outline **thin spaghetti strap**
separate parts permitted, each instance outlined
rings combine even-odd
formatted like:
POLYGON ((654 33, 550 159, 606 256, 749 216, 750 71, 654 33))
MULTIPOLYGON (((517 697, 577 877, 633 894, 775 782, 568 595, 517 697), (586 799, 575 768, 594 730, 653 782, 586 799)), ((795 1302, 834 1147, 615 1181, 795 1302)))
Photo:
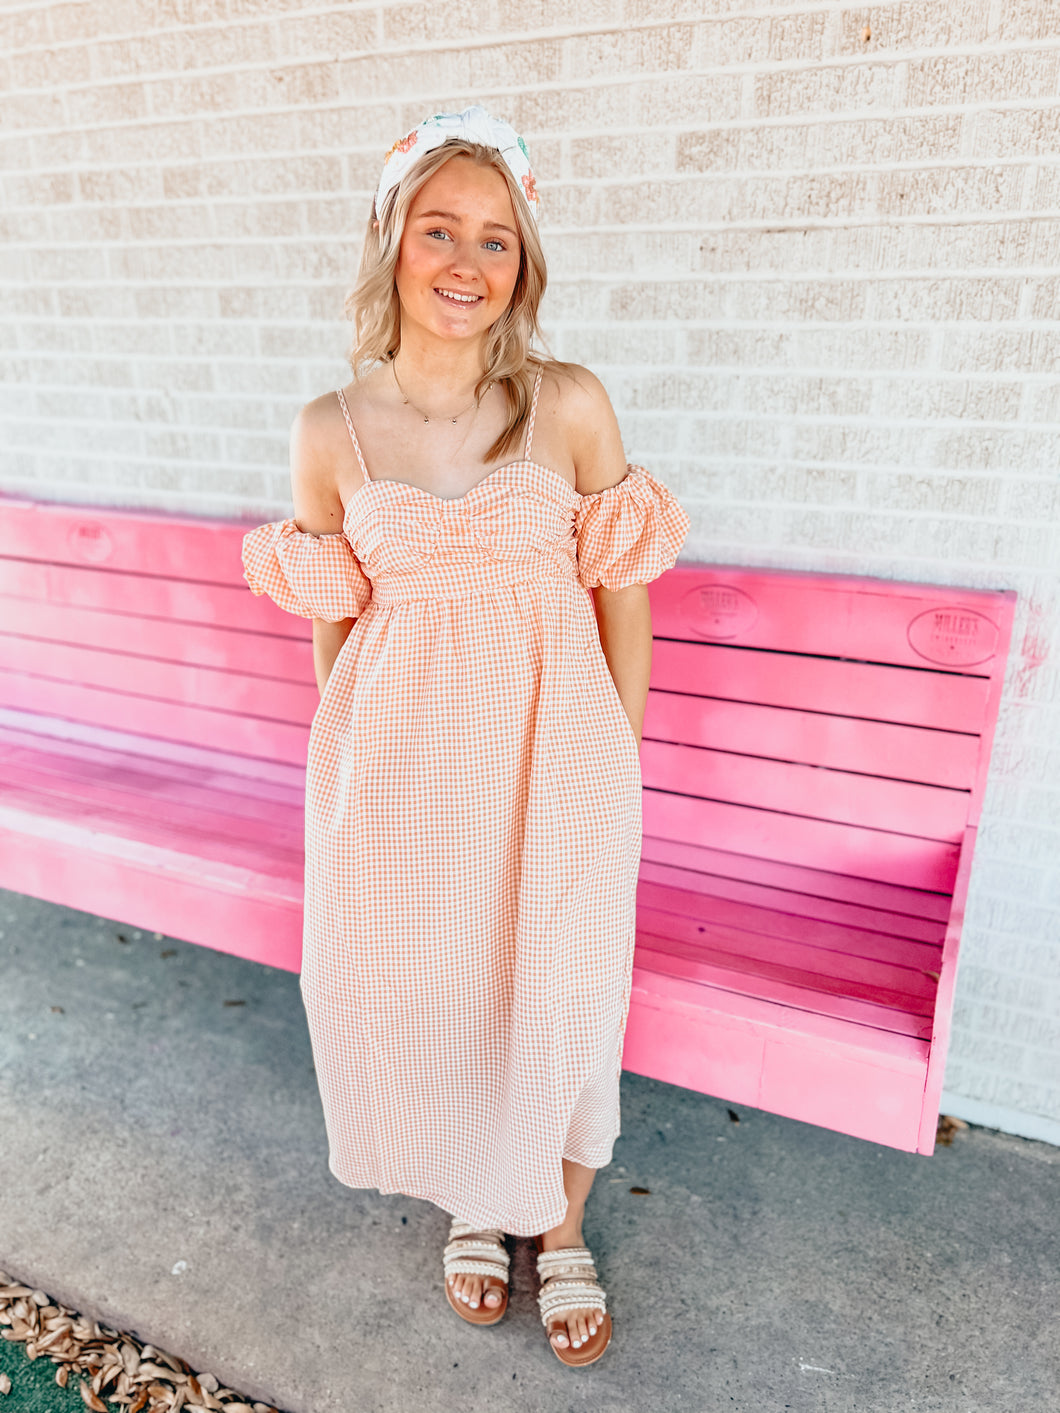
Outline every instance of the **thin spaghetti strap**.
POLYGON ((524 460, 529 461, 531 457, 532 443, 543 370, 539 370, 534 386, 527 425, 527 431, 524 452, 524 460))
POLYGON ((367 467, 364 460, 354 427, 342 390, 338 388, 337 395, 346 423, 357 459, 365 481, 371 480, 367 467))

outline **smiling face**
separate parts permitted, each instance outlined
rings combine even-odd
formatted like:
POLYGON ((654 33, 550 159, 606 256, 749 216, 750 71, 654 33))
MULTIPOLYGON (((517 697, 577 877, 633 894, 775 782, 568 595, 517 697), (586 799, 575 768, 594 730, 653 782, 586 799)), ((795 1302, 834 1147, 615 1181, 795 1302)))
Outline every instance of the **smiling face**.
POLYGON ((509 306, 519 274, 521 251, 510 192, 504 178, 494 167, 480 166, 468 157, 456 156, 444 164, 419 190, 409 210, 394 278, 401 307, 402 339, 415 332, 433 339, 454 340, 480 339, 509 306))

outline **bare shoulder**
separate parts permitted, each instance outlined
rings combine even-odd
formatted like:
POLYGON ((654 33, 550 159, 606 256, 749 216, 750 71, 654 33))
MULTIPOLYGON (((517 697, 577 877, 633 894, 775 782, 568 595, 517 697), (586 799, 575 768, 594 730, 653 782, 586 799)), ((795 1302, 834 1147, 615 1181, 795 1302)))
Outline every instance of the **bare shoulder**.
POLYGON ((600 379, 586 367, 573 364, 557 364, 546 368, 542 384, 542 396, 547 398, 547 407, 567 442, 576 473, 576 487, 580 494, 592 494, 618 483, 626 473, 626 463, 618 422, 609 396, 600 379))
POLYGON ((292 490, 296 518, 303 529, 311 533, 332 533, 341 528, 344 502, 343 487, 350 474, 349 463, 354 457, 340 404, 335 393, 331 392, 314 399, 299 411, 292 424, 290 436, 290 459, 292 490))

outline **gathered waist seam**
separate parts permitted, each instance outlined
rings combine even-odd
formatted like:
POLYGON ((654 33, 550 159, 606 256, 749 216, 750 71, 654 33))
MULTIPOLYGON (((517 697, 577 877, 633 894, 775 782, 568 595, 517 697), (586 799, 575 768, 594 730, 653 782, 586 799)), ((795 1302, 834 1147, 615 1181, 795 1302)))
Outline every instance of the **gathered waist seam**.
POLYGON ((459 599, 468 599, 494 593, 503 589, 512 589, 536 585, 548 586, 553 585, 579 584, 577 573, 569 574, 541 574, 512 579, 501 579, 471 588, 453 588, 451 592, 437 587, 420 591, 411 589, 406 591, 389 589, 386 585, 373 585, 371 604, 381 607, 416 601, 449 601, 459 599))

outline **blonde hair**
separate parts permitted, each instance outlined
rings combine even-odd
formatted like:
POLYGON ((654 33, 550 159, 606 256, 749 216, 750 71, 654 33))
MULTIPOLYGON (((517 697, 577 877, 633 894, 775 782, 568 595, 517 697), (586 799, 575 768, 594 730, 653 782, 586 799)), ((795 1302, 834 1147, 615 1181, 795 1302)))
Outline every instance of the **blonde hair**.
POLYGON ((511 196, 521 253, 519 272, 509 307, 487 331, 483 373, 474 392, 479 400, 492 382, 503 386, 509 411, 505 427, 485 454, 484 465, 511 452, 528 417, 536 373, 544 365, 561 367, 549 356, 530 350, 533 339, 540 336, 538 309, 547 284, 547 271, 535 220, 517 182, 498 151, 461 139, 451 139, 427 153, 405 175, 385 202, 383 212, 369 219, 356 286, 345 300, 345 313, 354 323, 354 341, 348 357, 356 378, 380 362, 394 359, 400 347, 400 306, 394 278, 409 210, 418 192, 443 165, 455 156, 467 157, 481 167, 491 167, 503 176, 511 196))

